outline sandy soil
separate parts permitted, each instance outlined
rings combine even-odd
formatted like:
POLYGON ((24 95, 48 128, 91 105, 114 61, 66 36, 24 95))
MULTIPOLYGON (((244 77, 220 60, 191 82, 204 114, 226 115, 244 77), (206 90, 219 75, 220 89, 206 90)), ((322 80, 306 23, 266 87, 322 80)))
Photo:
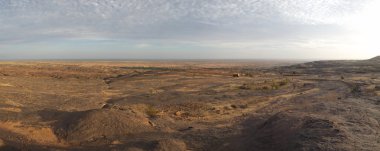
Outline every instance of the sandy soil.
POLYGON ((356 61, 321 61, 297 64, 289 62, 248 61, 133 61, 40 61, 0 62, 0 150, 129 150, 139 151, 144 150, 167 151, 194 150, 345 150, 380 150, 380 57, 368 60, 356 61), (234 77, 237 73, 240 77, 234 77))

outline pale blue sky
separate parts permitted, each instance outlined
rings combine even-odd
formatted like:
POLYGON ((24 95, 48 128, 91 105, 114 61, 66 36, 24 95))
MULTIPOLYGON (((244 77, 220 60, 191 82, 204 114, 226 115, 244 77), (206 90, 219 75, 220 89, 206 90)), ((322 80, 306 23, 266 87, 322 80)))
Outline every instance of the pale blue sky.
POLYGON ((380 12, 380 0, 0 0, 0 59, 145 59, 288 59, 360 59, 369 58, 380 54, 380 49, 376 40, 380 34, 378 16, 380 12))

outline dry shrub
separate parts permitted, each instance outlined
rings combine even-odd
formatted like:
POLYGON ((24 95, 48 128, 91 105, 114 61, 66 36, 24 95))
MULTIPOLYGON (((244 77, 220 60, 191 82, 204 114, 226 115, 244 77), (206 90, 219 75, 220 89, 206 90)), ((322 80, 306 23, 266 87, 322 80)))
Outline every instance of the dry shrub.
POLYGON ((185 102, 187 103, 182 103, 170 106, 170 110, 175 112, 180 111, 181 113, 181 117, 203 117, 208 113, 206 112, 212 109, 212 107, 211 106, 205 103, 191 102, 185 102))
POLYGON ((161 112, 153 106, 148 106, 145 111, 145 112, 149 117, 154 118, 158 117, 158 113, 161 112))

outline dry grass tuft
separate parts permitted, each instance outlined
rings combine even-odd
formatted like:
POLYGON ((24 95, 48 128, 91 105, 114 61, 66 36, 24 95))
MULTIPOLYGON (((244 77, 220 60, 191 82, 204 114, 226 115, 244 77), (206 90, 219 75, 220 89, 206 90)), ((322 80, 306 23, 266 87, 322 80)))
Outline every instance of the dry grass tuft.
POLYGON ((154 118, 158 117, 158 115, 160 111, 153 106, 148 106, 145 111, 145 112, 149 117, 154 118))

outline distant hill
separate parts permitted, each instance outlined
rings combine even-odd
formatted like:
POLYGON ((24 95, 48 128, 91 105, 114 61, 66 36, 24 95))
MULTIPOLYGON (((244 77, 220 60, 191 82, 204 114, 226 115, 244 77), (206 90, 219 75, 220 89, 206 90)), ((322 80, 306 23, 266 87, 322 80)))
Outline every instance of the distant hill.
POLYGON ((376 56, 376 57, 370 59, 367 61, 371 61, 380 62, 380 56, 376 56))
POLYGON ((293 65, 289 66, 285 66, 277 68, 279 72, 287 74, 301 73, 312 74, 319 73, 323 72, 330 73, 333 71, 336 73, 365 73, 380 72, 380 56, 379 56, 366 60, 340 60, 320 61, 308 62, 306 63, 293 65))

